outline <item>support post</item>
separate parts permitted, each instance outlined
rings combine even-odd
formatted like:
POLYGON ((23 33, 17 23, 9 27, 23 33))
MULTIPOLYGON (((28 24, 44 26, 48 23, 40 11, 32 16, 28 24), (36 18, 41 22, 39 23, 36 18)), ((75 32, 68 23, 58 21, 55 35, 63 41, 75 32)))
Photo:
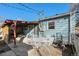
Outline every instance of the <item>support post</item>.
POLYGON ((16 20, 14 23, 14 48, 16 45, 16 20))

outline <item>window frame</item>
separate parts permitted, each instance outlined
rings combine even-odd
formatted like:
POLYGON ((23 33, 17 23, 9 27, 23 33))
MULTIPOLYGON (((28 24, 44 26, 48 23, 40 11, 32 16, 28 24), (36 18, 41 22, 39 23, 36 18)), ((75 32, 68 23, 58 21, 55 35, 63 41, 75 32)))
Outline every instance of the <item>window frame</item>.
POLYGON ((50 21, 52 22, 48 22, 48 29, 55 29, 55 21, 50 21))

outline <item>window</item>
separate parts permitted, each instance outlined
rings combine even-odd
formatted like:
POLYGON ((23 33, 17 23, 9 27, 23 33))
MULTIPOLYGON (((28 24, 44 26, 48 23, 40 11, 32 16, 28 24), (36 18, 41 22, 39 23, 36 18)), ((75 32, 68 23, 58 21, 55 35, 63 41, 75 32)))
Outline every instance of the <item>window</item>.
POLYGON ((55 29, 55 22, 49 22, 48 26, 50 30, 51 29, 55 29))
POLYGON ((67 19, 67 17, 64 17, 64 19, 67 19))

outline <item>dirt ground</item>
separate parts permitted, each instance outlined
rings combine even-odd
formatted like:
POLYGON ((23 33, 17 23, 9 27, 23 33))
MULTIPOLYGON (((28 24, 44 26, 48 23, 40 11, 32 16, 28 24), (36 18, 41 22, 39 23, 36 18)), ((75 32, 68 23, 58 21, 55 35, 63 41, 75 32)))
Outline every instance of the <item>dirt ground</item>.
POLYGON ((52 47, 54 46, 49 46, 46 45, 42 46, 38 49, 37 50, 35 49, 28 51, 28 55, 31 56, 36 56, 34 55, 39 56, 62 56, 62 51, 60 49, 56 48, 52 47), (35 52, 36 52, 36 53, 35 54, 35 52))

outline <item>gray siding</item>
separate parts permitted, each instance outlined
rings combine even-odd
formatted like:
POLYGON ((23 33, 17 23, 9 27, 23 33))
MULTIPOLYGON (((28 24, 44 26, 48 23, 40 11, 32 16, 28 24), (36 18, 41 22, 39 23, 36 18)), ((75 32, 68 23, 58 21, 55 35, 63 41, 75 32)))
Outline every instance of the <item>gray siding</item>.
MULTIPOLYGON (((48 37, 52 38, 53 35, 57 36, 55 35, 57 34, 62 35, 64 40, 67 41, 68 39, 68 21, 69 17, 62 17, 64 18, 60 18, 48 21, 41 22, 39 25, 41 24, 41 25, 40 29, 44 31, 43 33, 45 37, 48 37), (55 22, 55 29, 49 29, 48 27, 48 23, 51 22, 53 22, 51 21, 55 22)), ((42 34, 39 35, 42 36, 42 34)))

